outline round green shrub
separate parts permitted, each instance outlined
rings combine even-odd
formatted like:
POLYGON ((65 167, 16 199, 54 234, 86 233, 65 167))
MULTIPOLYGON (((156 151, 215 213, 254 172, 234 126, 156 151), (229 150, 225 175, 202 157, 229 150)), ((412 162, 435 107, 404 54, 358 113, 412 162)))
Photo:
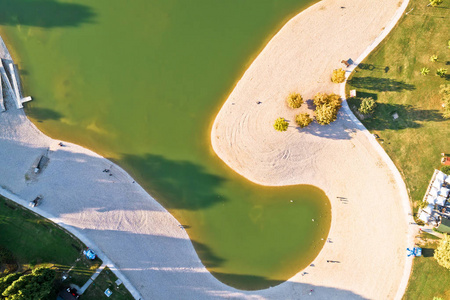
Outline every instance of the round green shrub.
POLYGON ((336 120, 337 118, 337 110, 335 107, 328 105, 322 105, 317 107, 315 111, 316 117, 316 121, 321 125, 327 125, 336 120))
POLYGON ((298 93, 291 93, 287 98, 287 103, 290 108, 300 108, 304 101, 303 100, 302 96, 298 93))
POLYGON ((304 114, 300 114, 296 115, 295 120, 295 121, 299 127, 303 128, 309 125, 313 120, 308 113, 302 113, 304 114))
POLYGON ((362 97, 360 106, 358 110, 363 114, 366 115, 372 114, 374 112, 376 105, 376 104, 372 97, 367 97, 369 98, 363 98, 362 97))
POLYGON ((276 120, 273 126, 274 126, 275 130, 282 132, 287 130, 289 123, 283 118, 281 117, 277 119, 276 120))
POLYGON ((445 78, 447 73, 447 69, 443 68, 439 68, 441 69, 437 69, 436 72, 436 76, 438 76, 442 78, 445 78))

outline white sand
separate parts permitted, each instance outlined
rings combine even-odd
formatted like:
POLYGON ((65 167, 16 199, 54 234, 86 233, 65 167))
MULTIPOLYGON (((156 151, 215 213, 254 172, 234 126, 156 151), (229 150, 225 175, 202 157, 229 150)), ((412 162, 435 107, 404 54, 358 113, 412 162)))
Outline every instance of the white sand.
MULTIPOLYGON (((408 217, 403 206, 407 194, 401 178, 398 185, 393 173, 388 165, 373 144, 364 128, 352 121, 350 110, 341 110, 337 121, 328 126, 321 126, 315 123, 302 130, 295 127, 294 117, 299 111, 286 107, 285 100, 290 92, 300 92, 305 99, 311 99, 317 92, 340 93, 340 85, 331 83, 330 78, 333 69, 344 67, 340 60, 357 59, 383 30, 401 4, 393 1, 324 0, 291 20, 269 43, 245 73, 221 109, 213 125, 211 139, 214 150, 227 165, 251 181, 264 185, 278 186, 297 184, 312 184, 324 190, 332 202, 332 222, 330 234, 333 243, 326 245, 314 262, 315 266, 306 269, 307 275, 303 277, 296 276, 290 280, 347 290, 370 299, 393 299, 409 272, 410 261, 406 262, 404 251, 407 246, 408 217), (281 116, 292 123, 287 132, 281 133, 273 129, 274 120, 281 116), (345 204, 336 197, 346 197, 349 203, 345 204), (339 260, 341 264, 330 264, 326 260, 339 260)), ((312 107, 304 104, 300 112, 312 112, 312 107)))
POLYGON ((14 108, 10 99, 6 104, 9 111, 0 114, 0 186, 14 194, 14 198, 29 200, 40 194, 45 198, 39 209, 48 217, 53 217, 66 226, 70 226, 97 249, 107 256, 145 299, 208 299, 231 298, 262 299, 299 299, 313 289, 312 299, 346 299, 359 298, 384 299, 395 298, 405 261, 406 231, 405 217, 398 199, 399 192, 386 166, 368 141, 343 112, 332 126, 322 127, 314 125, 301 132, 292 127, 287 133, 275 133, 271 126, 274 119, 281 114, 291 120, 294 115, 281 104, 288 91, 301 91, 305 97, 310 97, 317 91, 338 91, 328 81, 330 70, 339 66, 339 60, 358 56, 379 33, 397 9, 397 3, 385 0, 365 0, 329 1, 325 0, 290 21, 270 43, 248 70, 218 115, 212 135, 214 148, 222 159, 234 169, 253 181, 269 185, 279 185, 305 183, 317 185, 326 192, 332 203, 333 217, 330 235, 333 243, 327 243, 304 277, 298 274, 289 281, 271 289, 251 292, 238 291, 217 281, 201 264, 187 235, 176 220, 122 170, 116 166, 111 167, 113 177, 101 171, 111 166, 111 162, 84 148, 68 143, 66 147, 57 146, 59 142, 44 135, 31 124, 22 111, 14 108), (50 163, 39 176, 26 180, 25 174, 30 172, 32 165, 49 148, 50 163), (343 204, 336 200, 336 196, 348 197, 348 204, 343 204), (325 260, 341 261, 335 265, 325 260))

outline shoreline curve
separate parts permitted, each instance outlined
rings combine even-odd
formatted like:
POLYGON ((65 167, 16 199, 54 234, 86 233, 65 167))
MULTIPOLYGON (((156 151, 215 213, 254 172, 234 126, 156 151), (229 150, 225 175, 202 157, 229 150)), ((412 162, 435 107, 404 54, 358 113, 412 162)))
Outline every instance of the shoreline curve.
MULTIPOLYGON (((249 180, 262 185, 279 186, 297 184, 312 184, 324 190, 331 200, 344 190, 331 182, 338 178, 317 178, 329 172, 335 172, 335 177, 345 178, 344 172, 338 168, 331 169, 317 160, 337 157, 332 154, 343 145, 335 140, 347 141, 354 148, 360 145, 362 152, 371 151, 371 157, 375 166, 382 168, 387 181, 396 185, 391 192, 392 199, 400 199, 400 203, 396 203, 396 211, 404 216, 403 222, 395 221, 392 216, 384 216, 380 221, 401 227, 405 238, 392 249, 402 263, 395 276, 379 278, 379 281, 395 279, 397 288, 391 286, 392 291, 385 293, 387 285, 378 286, 380 292, 373 294, 361 293, 370 298, 390 298, 401 299, 406 289, 412 266, 412 259, 405 259, 398 255, 408 245, 413 244, 413 238, 417 229, 406 225, 413 221, 408 193, 400 173, 384 150, 373 138, 365 127, 356 118, 350 110, 345 99, 345 82, 339 86, 331 84, 329 78, 332 70, 341 67, 338 60, 359 57, 346 71, 346 79, 360 62, 382 41, 398 22, 410 1, 399 1, 398 7, 391 7, 391 13, 385 22, 379 22, 380 32, 372 31, 361 33, 374 11, 365 14, 367 20, 360 23, 361 18, 356 18, 360 27, 343 34, 342 40, 355 36, 359 39, 365 34, 375 34, 373 39, 364 39, 353 52, 343 43, 337 46, 341 53, 331 59, 318 55, 320 49, 336 47, 336 39, 331 43, 324 38, 318 38, 325 46, 312 42, 312 50, 302 47, 295 38, 304 39, 305 43, 311 41, 311 36, 299 29, 302 25, 309 29, 318 25, 308 20, 314 24, 308 27, 308 22, 301 23, 301 15, 308 13, 308 9, 290 20, 270 42, 243 75, 215 118, 211 132, 211 143, 215 152, 223 162, 235 171, 249 180), (303 96, 306 89, 306 99, 311 99, 316 92, 332 92, 339 93, 343 99, 343 107, 336 122, 322 127, 316 124, 305 130, 296 130, 290 127, 287 133, 279 133, 274 131, 271 123, 278 117, 284 117, 292 122, 294 114, 283 105, 284 98, 291 92, 300 92, 303 96), (315 76, 314 80, 303 80, 304 84, 293 82, 287 76, 296 78, 299 82, 307 76, 315 76), (295 55, 300 55, 306 53, 307 63, 303 64, 295 55), (317 62, 325 62, 325 67, 315 65, 313 58, 318 56, 317 62), (290 52, 290 46, 297 52, 284 55, 283 50, 290 52), (314 155, 321 152, 321 157, 314 159, 314 155), (313 69, 320 74, 311 74, 310 69, 313 69), (314 148, 308 150, 302 143, 314 148)), ((332 206, 333 215, 330 236, 348 226, 348 222, 339 219, 345 218, 348 212, 340 211, 338 201, 334 199, 332 206)), ((311 7, 317 17, 322 9, 328 9, 327 2, 336 5, 345 1, 328 1, 324 0, 311 7)), ((363 165, 351 162, 340 166, 357 173, 363 165)), ((371 7, 379 7, 392 1, 374 2, 371 7)), ((343 273, 344 278, 348 275, 359 282, 361 277, 352 276, 351 272, 343 273)), ((380 220, 370 219, 374 229, 380 220)), ((341 155, 351 156, 351 152, 348 148, 341 155)), ((301 111, 312 113, 312 105, 308 104, 309 108, 301 111)), ((325 245, 317 260, 327 251, 325 245)), ((347 244, 336 251, 344 252, 347 244)), ((384 264, 388 268, 395 260, 384 264)), ((360 257, 359 263, 364 263, 364 257, 360 257)), ((364 243, 358 249, 363 251, 364 243)), ((358 196, 365 192, 360 189, 358 196)), ((358 212, 354 209, 350 214, 358 212)), ((377 238, 383 238, 382 234, 377 238)))
MULTIPOLYGON (((345 290, 346 286, 327 285, 325 281, 320 279, 319 273, 333 271, 330 265, 324 264, 324 255, 314 261, 321 264, 308 269, 312 276, 303 279, 299 273, 288 281, 271 289, 256 291, 239 291, 217 281, 204 267, 199 260, 189 240, 178 227, 177 221, 148 194, 139 196, 145 198, 139 203, 154 214, 148 217, 144 214, 131 216, 124 205, 115 199, 114 204, 101 207, 107 200, 103 195, 101 200, 85 205, 86 212, 78 212, 76 208, 83 202, 73 203, 61 200, 60 196, 51 191, 54 185, 48 185, 51 178, 58 179, 58 191, 64 188, 65 179, 73 179, 73 174, 62 176, 58 172, 66 160, 70 161, 74 164, 67 167, 74 171, 91 173, 92 166, 100 168, 111 165, 108 160, 98 161, 99 156, 91 151, 69 143, 67 149, 60 149, 55 143, 59 142, 41 134, 26 117, 22 111, 2 113, 0 135, 3 147, 0 151, 0 157, 12 158, 6 164, 0 167, 2 171, 12 167, 17 167, 11 176, 0 176, 1 183, 6 185, 10 191, 23 199, 43 190, 49 194, 41 209, 54 216, 68 226, 80 228, 82 234, 87 233, 104 246, 113 241, 107 241, 91 231, 115 231, 119 233, 115 235, 120 237, 120 233, 138 229, 140 235, 152 235, 158 237, 183 240, 180 250, 188 259, 170 251, 161 259, 169 266, 146 266, 147 274, 155 270, 159 272, 157 276, 151 275, 152 279, 159 277, 170 281, 159 280, 151 285, 161 288, 177 286, 177 290, 168 294, 161 293, 154 295, 150 290, 149 295, 160 296, 183 296, 185 291, 193 292, 187 298, 197 299, 204 298, 222 298, 229 297, 236 298, 259 299, 274 298, 282 296, 293 297, 304 295, 312 287, 317 288, 314 292, 318 297, 331 295, 344 299, 365 297, 365 291, 352 288, 345 290), (48 147, 53 151, 52 159, 60 165, 49 167, 40 179, 41 184, 34 182, 27 184, 23 178, 23 170, 27 171, 33 159, 48 147), (152 225, 158 226, 165 225, 169 228, 156 228, 142 230, 140 226, 132 221, 137 217, 142 219, 153 218, 152 225), (176 267, 167 263, 169 257, 183 263, 176 267), (180 279, 188 281, 184 289, 180 289, 180 279), (193 277, 196 273, 201 275, 196 280, 189 280, 187 276, 193 277), (178 276, 172 276, 175 272, 178 276)), ((100 191, 105 191, 115 183, 133 186, 124 186, 121 195, 126 195, 130 192, 139 194, 123 170, 118 169, 118 174, 123 175, 114 182, 102 179, 95 178, 101 186, 100 191)), ((104 252, 111 252, 115 259, 122 248, 114 249, 107 248, 104 252)), ((80 197, 80 193, 73 195, 63 194, 72 200, 80 197)), ((121 270, 121 264, 134 265, 129 261, 121 262, 117 267, 121 270)), ((166 247, 172 242, 166 242, 162 250, 167 250, 174 247, 166 247)), ((336 231, 335 244, 340 240, 336 231)), ((170 246, 180 246, 177 241, 170 246)), ((357 140, 363 147, 367 144, 357 140)), ((127 269, 125 275, 134 271, 127 269)), ((131 276, 135 283, 137 276, 131 276)), ((394 295, 391 288, 388 295, 394 295)), ((125 238, 121 241, 135 240, 125 238)), ((115 243, 114 245, 119 246, 123 243, 115 243)), ((88 191, 81 191, 82 195, 88 191)), ((83 186, 77 181, 78 186, 83 186)), ((159 241, 155 238, 152 242, 159 241)))

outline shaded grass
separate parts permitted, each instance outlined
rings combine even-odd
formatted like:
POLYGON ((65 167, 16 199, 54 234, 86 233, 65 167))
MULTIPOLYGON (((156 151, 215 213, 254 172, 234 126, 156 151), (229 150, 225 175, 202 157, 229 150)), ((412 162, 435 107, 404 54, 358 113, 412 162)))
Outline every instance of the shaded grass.
POLYGON ((127 289, 122 284, 118 286, 114 282, 118 279, 111 270, 107 266, 104 269, 95 280, 89 287, 85 292, 82 297, 85 300, 111 299, 112 300, 132 300, 134 299, 127 289), (112 291, 112 295, 108 298, 104 293, 107 288, 108 288, 112 291))
POLYGON ((433 299, 433 297, 440 297, 443 299, 450 299, 450 291, 449 287, 450 277, 450 271, 439 265, 434 258, 432 254, 436 248, 438 242, 434 239, 428 239, 426 236, 422 235, 426 242, 420 245, 423 249, 423 256, 414 258, 412 271, 409 283, 403 299, 407 300, 408 299, 414 300, 419 299, 433 299))
POLYGON ((103 262, 99 259, 93 262, 86 260, 82 255, 82 251, 86 246, 78 239, 60 227, 48 220, 39 216, 17 204, 0 196, 0 246, 11 252, 19 266, 19 270, 24 270, 33 268, 37 266, 46 266, 56 268, 59 275, 63 272, 69 270, 71 266, 76 265, 69 274, 71 277, 68 281, 72 282, 78 285, 84 284, 92 275, 97 267, 103 262))
MULTIPOLYGON (((439 90, 441 84, 450 84, 449 77, 443 78, 434 75, 438 68, 450 68, 450 50, 447 43, 450 38, 450 11, 449 3, 445 2, 438 8, 426 7, 426 1, 411 0, 406 12, 415 9, 403 17, 391 33, 366 59, 355 71, 348 82, 346 90, 356 89, 358 97, 372 97, 378 104, 372 119, 361 120, 368 130, 378 135, 380 143, 402 174, 408 190, 414 212, 422 199, 435 168, 440 168, 440 153, 450 153, 450 120, 443 118, 439 90), (431 70, 429 75, 421 76, 420 71, 424 66, 431 70), (436 62, 430 61, 430 55, 437 55, 440 59, 436 62), (393 120, 393 113, 398 113, 399 119, 393 120)), ((438 265, 433 255, 437 242, 423 235, 427 242, 423 246, 423 257, 414 258, 412 273, 404 299, 431 299, 435 296, 450 300, 450 271, 438 265)), ((349 99, 349 106, 355 112, 359 104, 359 99, 349 99)))
MULTIPOLYGON (((437 68, 450 68, 447 64, 450 59, 450 50, 447 43, 449 39, 450 25, 448 19, 450 15, 449 3, 445 2, 438 8, 427 7, 423 1, 411 0, 407 11, 414 9, 411 13, 402 17, 399 23, 381 45, 377 47, 355 71, 348 82, 347 90, 356 89, 359 97, 373 96, 378 106, 372 118, 361 121, 373 133, 378 134, 383 147, 401 172, 406 183, 415 211, 418 201, 422 199, 432 175, 434 168, 440 168, 440 153, 450 153, 450 121, 443 118, 439 90, 441 84, 450 84, 449 79, 433 76, 437 68), (429 75, 423 77, 420 73, 421 67, 428 67, 431 71, 429 75), (436 62, 432 62, 428 59, 435 53, 440 59, 436 62), (392 113, 398 113, 399 119, 393 120, 392 113)), ((358 106, 358 99, 350 99, 348 104, 354 112, 358 106)))

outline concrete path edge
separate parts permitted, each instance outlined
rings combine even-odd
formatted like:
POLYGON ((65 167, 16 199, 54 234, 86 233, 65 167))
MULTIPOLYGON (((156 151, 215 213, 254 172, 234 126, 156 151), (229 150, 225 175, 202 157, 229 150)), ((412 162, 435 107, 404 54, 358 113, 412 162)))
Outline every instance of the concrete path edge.
MULTIPOLYGON (((50 220, 66 230, 91 248, 103 262, 102 267, 106 266, 120 279, 131 294, 135 299, 142 299, 142 297, 138 291, 120 271, 106 255, 93 243, 85 236, 77 230, 71 226, 66 224, 59 219, 48 213, 42 210, 38 206, 30 210, 39 215, 45 218, 50 220)), ((28 209, 29 201, 24 200, 7 190, 2 187, 0 189, 0 195, 28 209)))
MULTIPOLYGON (((367 129, 356 117, 351 110, 346 100, 346 96, 345 89, 348 78, 353 71, 385 38, 393 29, 403 15, 409 3, 409 0, 404 0, 402 4, 386 27, 367 49, 355 60, 353 64, 346 69, 346 79, 340 86, 340 94, 343 101, 343 107, 346 113, 355 124, 365 135, 374 148, 388 166, 394 177, 396 184, 400 191, 402 204, 405 215, 405 221, 409 223, 409 230, 407 234, 407 245, 414 246, 414 238, 417 233, 417 226, 414 221, 410 203, 410 200, 406 185, 399 171, 391 159, 372 134, 367 129)), ((406 261, 402 278, 398 289, 395 298, 399 300, 402 299, 408 284, 412 269, 413 258, 406 258, 406 261)))

